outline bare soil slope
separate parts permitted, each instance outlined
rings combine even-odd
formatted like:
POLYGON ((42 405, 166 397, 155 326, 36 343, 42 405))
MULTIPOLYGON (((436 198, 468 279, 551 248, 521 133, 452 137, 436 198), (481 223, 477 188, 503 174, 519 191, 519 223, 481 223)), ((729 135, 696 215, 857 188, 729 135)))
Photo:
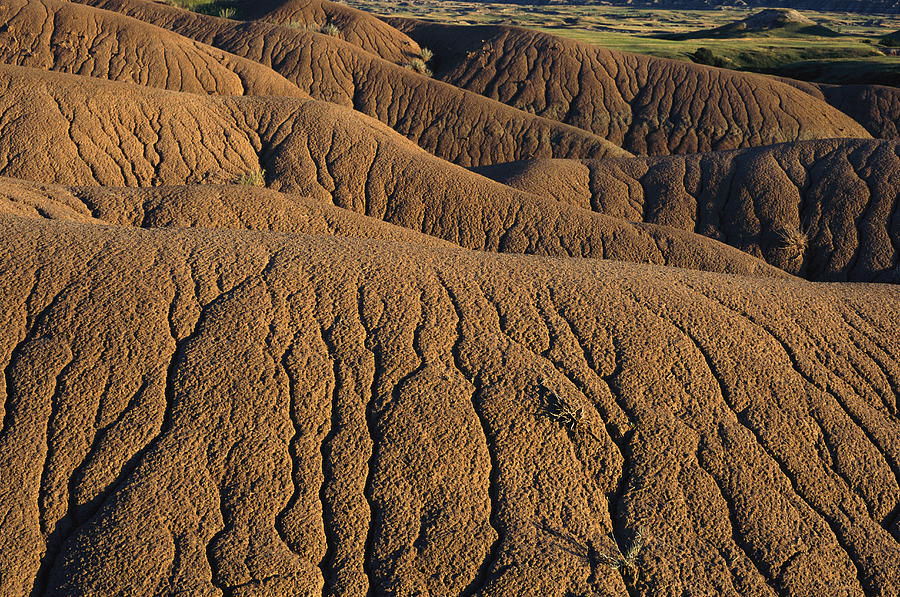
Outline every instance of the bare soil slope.
POLYGON ((106 9, 116 10, 271 67, 317 99, 350 107, 379 119, 436 156, 463 166, 479 165, 532 157, 581 158, 604 155, 631 155, 611 142, 578 128, 522 112, 506 105, 429 78, 377 57, 350 44, 329 36, 288 27, 259 22, 242 23, 189 12, 171 6, 139 0, 84 0, 89 4, 106 9))
POLYGON ((226 95, 251 95, 306 96, 297 87, 280 75, 256 62, 199 43, 150 24, 115 13, 59 0, 11 0, 0 5, 0 62, 10 64, 103 78, 192 93, 226 95))
MULTIPOLYGON (((894 596, 900 594, 900 298, 897 285, 808 282, 790 274, 837 280, 884 280, 898 271, 900 144, 870 139, 795 141, 806 136, 866 133, 823 101, 827 91, 607 54, 608 87, 566 87, 616 123, 598 135, 414 73, 370 52, 389 47, 377 31, 356 43, 273 23, 228 21, 139 0, 11 1, 0 10, 0 78, 0 596, 29 595, 429 596, 590 595, 894 596), (611 142, 657 152, 792 139, 787 145, 696 155, 635 158, 611 142), (776 228, 810 231, 811 243, 798 253, 771 241, 776 228), (670 93, 715 84, 712 103, 670 93), (494 180, 458 165, 489 165, 494 180)), ((599 55, 577 47, 585 72, 600 67, 599 55)), ((531 97, 555 93, 560 80, 547 70, 548 83, 531 97)), ((296 3, 293 8, 340 11, 334 4, 296 3)), ((551 60, 515 63, 571 67, 548 50, 551 60)), ((515 60, 543 48, 530 39, 515 60)), ((509 85, 528 87, 517 65, 509 85)))
POLYGON ((384 125, 355 112, 328 103, 287 98, 202 97, 6 65, 0 68, 0 111, 16 117, 0 123, 0 175, 41 182, 76 185, 145 186, 232 182, 247 174, 264 170, 268 186, 301 194, 470 248, 480 250, 621 259, 744 274, 777 275, 778 271, 744 253, 698 235, 652 225, 630 223, 507 187, 431 156, 384 125))
POLYGON ((371 53, 393 62, 402 63, 421 53, 421 48, 409 37, 369 13, 352 8, 343 4, 322 0, 245 0, 239 3, 241 13, 245 18, 295 26, 332 24, 338 29, 336 36, 371 53))
POLYGON ((536 114, 565 122, 603 136, 635 154, 691 153, 771 144, 786 141, 835 137, 869 137, 868 132, 851 118, 832 107, 772 78, 671 60, 619 52, 529 30, 503 26, 464 27, 420 22, 410 19, 387 19, 423 44, 433 48, 438 58, 437 74, 442 80, 536 114))
POLYGON ((698 155, 589 161, 539 160, 480 168, 479 172, 507 185, 626 220, 647 222, 688 230, 726 242, 786 270, 811 279, 900 282, 900 144, 896 141, 828 140, 698 155))
MULTIPOLYGON (((496 150, 483 153, 477 148, 497 144, 493 138, 505 129, 550 130, 553 137, 571 138, 575 128, 590 132, 636 154, 684 153, 751 146, 811 138, 870 137, 869 133, 852 119, 825 103, 771 78, 667 60, 620 53, 551 36, 509 27, 456 27, 393 19, 387 21, 408 28, 412 36, 436 52, 437 75, 450 86, 377 58, 330 37, 284 27, 265 29, 261 23, 241 24, 140 0, 81 0, 92 5, 129 14, 273 68, 314 97, 348 105, 376 117, 440 157, 465 166, 497 163, 496 150), (484 103, 458 86, 497 101, 484 103), (573 126, 557 131, 547 125, 554 121, 573 126)), ((527 150, 517 146, 519 157, 556 157, 583 158, 552 149, 554 155, 523 155, 527 150)), ((531 139, 524 145, 547 154, 545 144, 536 145, 531 139)))
POLYGON ((145 228, 197 228, 251 230, 358 237, 432 246, 455 246, 446 241, 358 214, 354 212, 298 195, 281 193, 262 188, 230 185, 204 185, 140 188, 118 187, 66 187, 0 177, 0 213, 22 217, 102 225, 131 226, 145 228))
POLYGON ((5 367, 0 435, 1 591, 5 594, 309 594, 482 594, 698 594, 896 594, 900 551, 898 513, 900 346, 895 333, 900 300, 895 288, 766 281, 618 263, 502 256, 374 241, 254 232, 184 230, 152 231, 0 216, 1 360, 5 367), (554 395, 586 410, 577 432, 569 432, 546 414, 554 395), (646 538, 631 568, 613 569, 603 557, 630 546, 639 527, 646 538))
POLYGON ((866 128, 875 138, 896 139, 900 138, 900 88, 875 85, 849 85, 843 86, 819 85, 824 98, 831 104, 852 117, 866 128))

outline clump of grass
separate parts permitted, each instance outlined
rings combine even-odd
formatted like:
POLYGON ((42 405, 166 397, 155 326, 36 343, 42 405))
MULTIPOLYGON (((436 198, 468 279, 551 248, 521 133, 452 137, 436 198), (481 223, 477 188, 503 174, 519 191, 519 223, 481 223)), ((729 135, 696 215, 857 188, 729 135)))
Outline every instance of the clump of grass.
POLYGON ((428 68, 425 62, 422 58, 416 57, 406 62, 403 66, 412 70, 420 74, 427 76, 431 76, 431 72, 428 68))
POLYGON ((264 187, 266 183, 265 178, 265 170, 259 169, 242 174, 235 179, 235 183, 239 185, 258 187, 264 187))
POLYGON ((644 544, 645 536, 643 527, 638 527, 630 545, 623 553, 616 543, 615 551, 599 552, 594 555, 599 563, 615 570, 628 570, 633 576, 637 571, 636 562, 639 554, 644 544))
POLYGON ((167 0, 170 4, 179 8, 199 13, 231 19, 235 18, 237 14, 237 8, 234 0, 167 0))
POLYGON ((775 231, 775 236, 778 247, 785 253, 789 260, 793 261, 801 258, 805 255, 809 245, 809 240, 808 235, 800 230, 792 228, 780 228, 775 231))
POLYGON ((582 404, 577 407, 571 405, 551 390, 550 395, 547 401, 547 415, 554 421, 566 428, 569 432, 576 433, 582 430, 592 436, 594 439, 599 441, 587 424, 581 425, 584 418, 584 408, 582 404))
POLYGON ((570 431, 575 432, 584 415, 583 406, 573 407, 555 393, 551 391, 551 395, 547 405, 547 413, 550 418, 563 426, 570 431))
POLYGON ((423 62, 428 63, 433 59, 434 55, 433 51, 426 47, 422 47, 419 56, 423 62))
POLYGON ((289 27, 306 31, 323 34, 335 37, 340 34, 340 28, 333 23, 329 22, 323 25, 318 23, 304 23, 297 21, 290 21, 287 25, 289 27))

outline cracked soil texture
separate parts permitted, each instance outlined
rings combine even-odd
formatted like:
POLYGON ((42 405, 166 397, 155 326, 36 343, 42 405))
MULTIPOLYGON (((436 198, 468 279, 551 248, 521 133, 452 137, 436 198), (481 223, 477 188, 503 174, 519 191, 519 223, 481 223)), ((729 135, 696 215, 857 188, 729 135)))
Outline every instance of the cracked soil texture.
POLYGON ((729 244, 792 273, 817 280, 898 282, 900 250, 900 141, 820 140, 741 150, 679 156, 581 161, 569 160, 532 160, 483 167, 479 172, 509 186, 625 220, 642 221, 694 232, 729 244), (808 246, 802 253, 784 244, 781 231, 799 231, 807 238, 808 246))
POLYGON ((0 595, 419 596, 898 596, 900 587, 900 149, 892 93, 881 88, 821 88, 615 53, 509 28, 433 29, 437 81, 399 66, 424 26, 379 19, 325 1, 260 3, 257 16, 281 22, 231 21, 140 0, 0 0, 0 530, 0 595), (289 25, 302 19, 343 24, 338 39, 289 25), (493 51, 469 57, 490 34, 493 51))

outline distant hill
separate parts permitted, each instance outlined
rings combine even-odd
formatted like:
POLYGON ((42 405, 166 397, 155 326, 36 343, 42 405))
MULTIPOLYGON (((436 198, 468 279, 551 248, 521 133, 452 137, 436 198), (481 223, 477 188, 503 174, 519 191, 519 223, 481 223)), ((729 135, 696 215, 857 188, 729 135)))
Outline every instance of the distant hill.
POLYGON ((729 38, 753 36, 775 36, 782 37, 811 35, 826 37, 837 37, 841 34, 829 28, 816 23, 796 10, 781 8, 769 8, 753 14, 743 19, 715 28, 686 33, 661 35, 666 39, 681 40, 705 38, 729 38))
POLYGON ((887 35, 878 40, 881 45, 893 47, 900 47, 900 31, 896 31, 887 35))
POLYGON ((808 10, 857 13, 858 14, 900 14, 900 0, 796 0, 789 2, 782 2, 770 0, 475 0, 517 4, 541 4, 545 5, 562 4, 575 4, 621 6, 640 8, 675 9, 710 9, 720 7, 764 8, 789 8, 797 10, 808 10))

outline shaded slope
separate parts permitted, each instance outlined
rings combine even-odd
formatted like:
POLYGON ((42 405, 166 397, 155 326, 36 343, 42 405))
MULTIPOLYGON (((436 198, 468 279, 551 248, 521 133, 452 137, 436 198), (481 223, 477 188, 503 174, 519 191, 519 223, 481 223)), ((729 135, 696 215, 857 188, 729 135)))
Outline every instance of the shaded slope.
POLYGON ((508 185, 627 220, 651 222, 690 231, 721 240, 798 275, 814 279, 900 282, 900 143, 895 141, 825 140, 702 155, 595 161, 534 161, 484 168, 480 172, 508 185), (808 249, 790 245, 781 233, 799 231, 808 236, 808 249))
POLYGON ((92 187, 70 187, 34 183, 10 178, 0 178, 0 214, 74 222, 149 228, 215 228, 348 236, 433 246, 453 246, 445 241, 298 195, 288 195, 265 189, 242 186, 218 186, 214 185, 138 188, 92 187))
POLYGON ((413 40, 369 13, 327 0, 248 0, 238 3, 241 7, 241 13, 245 18, 262 20, 284 25, 294 24, 303 25, 323 25, 329 22, 338 28, 337 37, 385 59, 402 64, 411 57, 420 55, 421 49, 413 40))
POLYGON ((645 56, 622 53, 525 29, 498 26, 466 27, 434 24, 396 18, 387 20, 434 50, 438 61, 436 75, 447 82, 528 111, 591 131, 636 154, 688 153, 728 149, 806 139, 844 137, 870 137, 866 130, 842 112, 792 87, 763 76, 645 56))
POLYGON ((819 85, 824 98, 831 104, 852 117, 868 129, 872 135, 878 138, 893 139, 900 139, 900 88, 874 85, 849 85, 843 86, 819 85))
POLYGON ((135 83, 149 86, 202 94, 304 96, 300 90, 281 76, 257 63, 198 43, 149 24, 114 13, 59 0, 11 0, 0 5, 0 62, 135 83))
POLYGON ((689 233, 607 217, 507 187, 435 158, 375 120, 324 102, 286 98, 208 97, 170 92, 88 78, 7 66, 0 68, 0 110, 11 117, 0 121, 0 175, 41 182, 77 185, 144 186, 231 182, 246 172, 265 170, 270 187, 294 192, 470 248, 482 250, 631 260, 743 274, 776 275, 781 273, 758 260, 719 243, 689 233))
POLYGON ((348 106, 379 119, 438 157, 464 166, 486 164, 532 157, 568 157, 579 158, 629 154, 609 141, 577 128, 521 112, 506 105, 428 78, 376 57, 349 44, 328 36, 260 22, 241 23, 193 13, 162 4, 137 0, 86 0, 87 4, 122 12, 271 67, 317 99, 348 106))
POLYGON ((900 340, 895 332, 900 295, 891 287, 755 280, 606 262, 501 256, 346 239, 200 230, 145 231, 1 217, 0 250, 0 360, 4 367, 0 437, 0 593, 143 594, 188 591, 194 594, 367 594, 628 594, 852 595, 897 593, 899 568, 900 340), (550 392, 585 408, 584 433, 568 433, 545 414, 550 392), (638 576, 602 565, 599 555, 629 545, 638 526, 648 537, 637 558, 638 576))

